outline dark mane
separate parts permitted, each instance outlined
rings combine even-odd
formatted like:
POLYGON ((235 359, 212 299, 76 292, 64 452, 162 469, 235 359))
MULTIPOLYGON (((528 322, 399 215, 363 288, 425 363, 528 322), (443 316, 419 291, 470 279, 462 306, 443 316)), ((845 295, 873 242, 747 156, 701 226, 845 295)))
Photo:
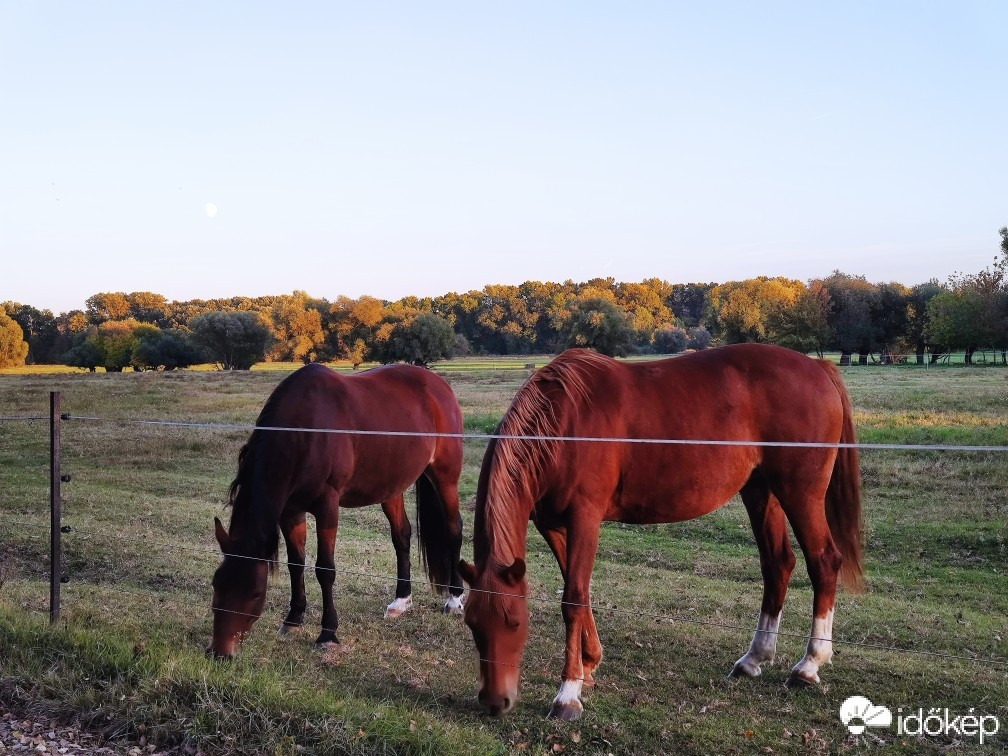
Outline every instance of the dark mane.
MULTIPOLYGON (((590 401, 589 388, 590 373, 601 367, 607 367, 611 359, 583 348, 565 352, 533 375, 518 392, 496 431, 500 436, 563 436, 561 405, 572 406, 575 412, 590 401)), ((520 538, 514 527, 493 527, 492 522, 502 526, 515 521, 513 505, 524 498, 532 506, 536 484, 557 458, 563 442, 507 438, 496 440, 492 467, 486 482, 484 506, 489 535, 503 537, 502 546, 511 551, 520 547, 514 539, 520 538)))
MULTIPOLYGON (((276 570, 279 545, 277 517, 265 492, 264 486, 256 481, 261 476, 270 444, 277 441, 282 432, 254 430, 239 452, 237 475, 229 486, 227 504, 233 509, 229 530, 239 552, 244 555, 271 559, 270 570, 276 570)), ((310 365, 295 372, 283 380, 271 394, 256 421, 257 426, 267 427, 285 424, 276 420, 282 399, 288 394, 292 386, 308 370, 328 370, 322 366, 310 365)))

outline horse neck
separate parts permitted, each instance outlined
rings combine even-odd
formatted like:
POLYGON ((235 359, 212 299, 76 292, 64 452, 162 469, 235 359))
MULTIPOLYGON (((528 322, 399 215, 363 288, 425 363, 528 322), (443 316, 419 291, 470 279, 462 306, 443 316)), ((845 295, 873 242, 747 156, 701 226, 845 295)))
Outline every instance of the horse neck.
POLYGON ((274 497, 270 496, 259 469, 253 469, 238 490, 233 500, 229 532, 233 539, 234 547, 241 555, 259 558, 272 558, 276 555, 278 546, 278 536, 277 531, 279 514, 273 505, 274 497))
POLYGON ((526 553, 528 524, 534 501, 534 497, 523 489, 505 494, 495 490, 495 495, 485 501, 483 507, 478 508, 475 529, 474 556, 478 564, 496 564, 500 566, 509 566, 517 559, 525 559, 526 553))

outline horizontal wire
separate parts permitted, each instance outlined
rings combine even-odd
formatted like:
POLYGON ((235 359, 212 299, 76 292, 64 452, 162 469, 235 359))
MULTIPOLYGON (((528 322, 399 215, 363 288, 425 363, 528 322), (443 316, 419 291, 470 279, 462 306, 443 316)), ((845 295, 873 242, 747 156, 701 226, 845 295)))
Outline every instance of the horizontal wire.
MULTIPOLYGON (((511 593, 470 587, 468 592, 521 599, 543 606, 566 606, 637 617, 738 631, 749 632, 751 628, 721 621, 622 609, 602 605, 537 598, 531 594, 511 593)), ((1008 667, 1008 659, 964 655, 837 638, 823 638, 792 631, 771 631, 758 629, 754 632, 772 635, 827 642, 890 652, 987 664, 999 667, 1008 667)), ((221 551, 221 555, 254 561, 326 571, 345 576, 363 577, 383 581, 398 582, 398 576, 360 571, 346 570, 314 564, 300 564, 278 559, 269 559, 221 551)), ((263 616, 211 605, 198 605, 191 602, 179 602, 174 599, 155 596, 155 598, 179 605, 252 617, 258 619, 263 616)), ((126 591, 105 583, 83 583, 88 587, 105 589, 131 596, 151 594, 126 591)), ((179 547, 213 555, 218 553, 212 547, 190 546, 183 544, 170 545, 163 542, 154 542, 164 546, 179 547)), ((450 585, 431 582, 431 587, 450 589, 450 585)), ((484 660, 494 664, 493 660, 484 660)))
POLYGON ((502 440, 560 442, 577 442, 709 446, 805 448, 920 451, 1008 452, 1008 445, 891 444, 877 443, 849 443, 774 441, 646 438, 597 437, 463 433, 291 427, 217 423, 205 423, 68 415, 64 419, 74 421, 184 428, 201 428, 217 430, 298 432, 343 435, 458 439, 465 440, 502 440))
MULTIPOLYGON (((751 631, 748 627, 716 620, 707 620, 679 615, 671 615, 621 609, 602 605, 538 598, 530 594, 513 593, 468 587, 469 592, 497 596, 523 599, 542 606, 566 606, 613 613, 633 617, 638 617, 746 632, 751 631)), ((826 641, 842 645, 861 647, 892 652, 989 664, 994 666, 1008 667, 1008 659, 954 654, 876 643, 835 638, 821 638, 798 632, 779 630, 775 631, 757 630, 756 632, 777 636, 792 637, 801 639, 826 641)), ((293 563, 286 560, 257 557, 229 552, 219 552, 211 547, 182 544, 171 544, 161 541, 151 541, 167 548, 180 548, 210 555, 218 555, 277 565, 292 566, 322 571, 344 576, 361 577, 386 582, 398 582, 398 576, 305 563, 293 563)), ((451 585, 429 582, 432 588, 450 590, 451 585)), ((250 616, 258 616, 217 607, 208 608, 250 616)))
POLYGON ((0 416, 0 422, 31 422, 49 420, 48 416, 0 416))
MULTIPOLYGON (((530 594, 513 593, 468 587, 469 592, 503 597, 520 598, 539 605, 581 608, 586 608, 592 611, 605 611, 632 617, 645 617, 653 619, 748 632, 751 628, 715 620, 706 620, 678 615, 669 615, 628 610, 594 604, 538 598, 530 594)), ((831 638, 822 638, 799 632, 778 630, 779 631, 756 630, 769 635, 791 637, 810 640, 814 640, 902 653, 991 664, 997 666, 1008 666, 1008 659, 953 654, 860 641, 831 638)), ((397 582, 399 577, 386 574, 349 570, 307 563, 301 564, 279 559, 270 559, 220 551, 220 555, 278 565, 292 566, 329 572, 340 575, 362 577, 382 581, 397 582)), ((187 547, 214 555, 219 553, 211 547, 187 547)), ((450 590, 451 586, 430 581, 432 588, 450 590)))

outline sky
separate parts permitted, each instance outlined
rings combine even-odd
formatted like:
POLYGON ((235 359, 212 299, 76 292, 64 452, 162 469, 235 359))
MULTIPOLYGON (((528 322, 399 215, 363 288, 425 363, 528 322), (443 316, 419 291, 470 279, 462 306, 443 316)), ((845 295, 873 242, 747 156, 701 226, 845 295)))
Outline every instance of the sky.
POLYGON ((655 2, 291 2, 58 3, 41 1, 0 4, 0 298, 61 311, 84 307, 85 298, 99 291, 154 291, 173 299, 308 292, 316 297, 434 295, 497 283, 613 277, 618 280, 723 281, 768 274, 807 279, 837 270, 910 284, 985 267, 998 253, 998 229, 1008 223, 1008 45, 1004 44, 1008 5, 1002 2, 697 3, 655 2))

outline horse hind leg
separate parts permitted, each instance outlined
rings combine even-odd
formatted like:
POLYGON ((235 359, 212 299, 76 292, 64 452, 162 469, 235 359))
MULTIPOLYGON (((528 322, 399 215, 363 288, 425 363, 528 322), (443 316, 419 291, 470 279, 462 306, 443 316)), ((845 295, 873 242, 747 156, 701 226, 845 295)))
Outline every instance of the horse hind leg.
POLYGON ((333 599, 333 588, 335 581, 335 546, 338 530, 339 509, 338 496, 333 494, 323 500, 315 512, 318 544, 317 559, 315 573, 321 588, 323 604, 321 631, 315 646, 322 649, 340 642, 337 636, 338 618, 333 599))
POLYGON ((395 599, 387 607, 384 615, 386 619, 397 618, 412 608, 411 582, 410 545, 412 529, 405 511, 403 494, 383 502, 382 507, 390 525, 391 536, 396 555, 397 567, 397 575, 395 599))
MULTIPOLYGON (((445 615, 462 615, 464 608, 464 585, 458 569, 462 543, 462 524, 458 488, 458 461, 450 454, 445 461, 436 458, 417 482, 418 518, 423 516, 420 497, 428 497, 427 504, 437 506, 440 510, 438 524, 429 523, 424 537, 430 537, 430 526, 443 530, 443 536, 435 535, 434 542, 439 542, 438 549, 444 552, 443 559, 447 560, 447 589, 448 597, 442 611, 445 615)), ((426 512, 429 520, 430 510, 429 505, 426 512)), ((435 553, 434 558, 440 558, 435 553)))
POLYGON ((760 561, 764 587, 761 609, 754 635, 747 653, 736 662, 730 674, 732 678, 747 677, 754 678, 760 676, 762 665, 773 662, 775 656, 780 620, 790 577, 795 564, 795 557, 789 541, 786 518, 780 505, 757 472, 741 491, 742 498, 747 510, 760 555, 760 561))
POLYGON ((798 687, 818 684, 820 680, 818 673, 822 666, 832 661, 832 631, 836 590, 842 558, 832 538, 826 519, 824 493, 818 495, 790 499, 785 495, 781 497, 782 504, 804 555, 813 591, 813 615, 810 635, 805 655, 792 670, 786 682, 787 687, 798 687))

